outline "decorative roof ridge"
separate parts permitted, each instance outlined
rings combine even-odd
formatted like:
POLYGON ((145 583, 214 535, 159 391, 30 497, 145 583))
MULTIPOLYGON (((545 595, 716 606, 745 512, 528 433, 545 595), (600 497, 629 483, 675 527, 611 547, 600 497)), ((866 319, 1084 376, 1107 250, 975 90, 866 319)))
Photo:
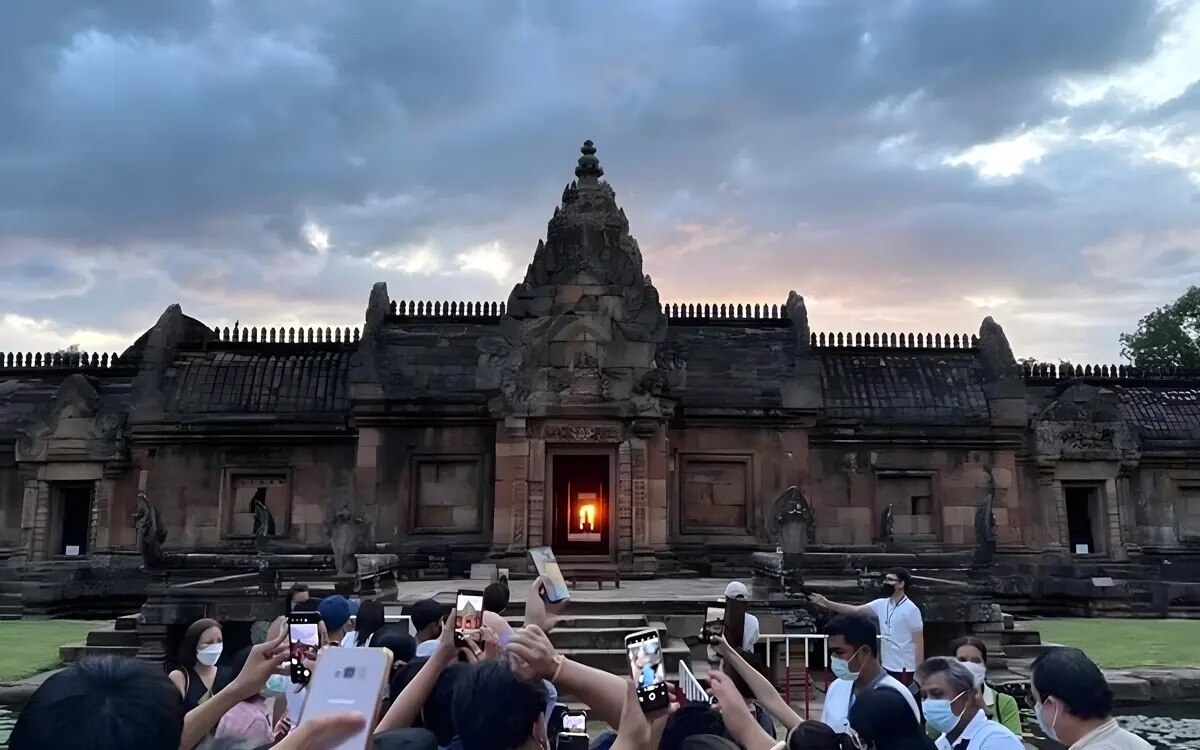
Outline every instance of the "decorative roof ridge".
POLYGON ((361 335, 360 329, 347 327, 258 327, 252 326, 242 327, 238 321, 233 327, 213 328, 216 341, 206 344, 210 348, 215 344, 312 344, 340 344, 344 345, 357 344, 361 335))
POLYGON ((123 364, 117 353, 57 352, 14 352, 8 353, 0 352, 0 371, 39 369, 57 369, 67 371, 101 371, 121 368, 123 364))
POLYGON ((1076 364, 1064 363, 1057 365, 1046 363, 1025 363, 1021 365, 1023 378, 1028 381, 1047 381, 1054 382, 1078 379, 1135 381, 1192 380, 1200 380, 1200 368, 1188 368, 1171 365, 1151 365, 1145 366, 1123 365, 1076 364))

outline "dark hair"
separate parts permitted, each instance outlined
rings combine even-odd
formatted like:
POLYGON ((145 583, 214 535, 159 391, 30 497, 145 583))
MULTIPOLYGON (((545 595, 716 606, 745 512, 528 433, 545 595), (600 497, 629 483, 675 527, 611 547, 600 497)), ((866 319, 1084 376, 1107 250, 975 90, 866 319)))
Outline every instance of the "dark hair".
POLYGON ((311 598, 305 601, 295 604, 290 611, 299 613, 308 612, 318 612, 319 605, 322 600, 317 598, 311 598))
POLYGON ((503 613, 509 604, 510 596, 510 591, 508 586, 503 583, 492 583, 486 587, 483 593, 483 610, 493 612, 498 614, 503 613))
POLYGON ((387 624, 377 630, 372 640, 372 647, 387 648, 392 652, 395 662, 409 663, 415 657, 416 643, 415 638, 411 635, 399 624, 387 624))
POLYGON ((177 662, 184 670, 192 668, 197 664, 197 652, 199 641, 203 634, 211 628, 220 629, 220 624, 213 619, 205 618, 196 621, 189 626, 180 642, 177 653, 177 662))
MULTIPOLYGON (((729 677, 744 699, 749 700, 754 699, 754 694, 751 688, 736 670, 728 660, 722 666, 722 672, 729 677)), ((753 652, 737 648, 737 653, 757 672, 770 681, 770 676, 767 671, 764 662, 753 652)))
POLYGON ((309 588, 307 585, 300 583, 296 583, 291 586, 289 592, 290 595, 293 595, 301 593, 309 592, 309 588))
MULTIPOLYGON (((441 747, 449 745, 458 733, 455 717, 456 695, 456 687, 468 669, 467 665, 454 662, 443 669, 425 701, 421 713, 423 726, 435 734, 441 747)), ((504 702, 494 695, 488 697, 494 702, 504 702)), ((392 698, 398 697, 398 692, 392 698)), ((415 677, 416 671, 411 675, 415 677)))
POLYGON ((130 658, 109 656, 87 659, 69 666, 48 678, 36 691, 18 716, 9 741, 12 750, 41 750, 46 747, 61 750, 123 750, 134 747, 140 750, 177 750, 182 737, 185 711, 180 693, 161 670, 153 665, 130 658))
POLYGON ((355 631, 356 635, 356 645, 360 647, 365 646, 368 639, 384 626, 384 606, 376 600, 367 600, 360 603, 356 617, 355 631))
POLYGON ((238 675, 242 670, 246 663, 253 647, 246 647, 235 654, 226 666, 219 668, 216 676, 213 681, 212 688, 212 694, 214 695, 227 687, 238 675))
POLYGON ((830 726, 815 720, 805 720, 793 728, 787 735, 787 750, 850 750, 851 744, 845 735, 835 732, 830 726))
POLYGON ((885 571, 884 575, 893 575, 903 583, 906 591, 911 587, 912 577, 910 571, 902 567, 895 567, 885 571))
POLYGON ((708 703, 696 702, 683 704, 667 719, 659 745, 660 750, 681 750, 684 741, 693 736, 706 735, 728 738, 722 715, 708 703))
POLYGON ((875 750, 931 750, 936 746, 922 729, 908 700, 895 689, 888 687, 863 690, 856 697, 848 713, 849 724, 867 746, 874 745, 875 750))
POLYGON ((409 614, 413 627, 418 633, 430 625, 443 619, 446 614, 445 607, 432 599, 424 599, 413 604, 410 609, 409 614))
POLYGON ((1071 647, 1058 647, 1043 653, 1034 660, 1031 667, 1031 682, 1043 701, 1051 695, 1064 703, 1069 713, 1077 719, 1102 719, 1110 716, 1113 708, 1113 693, 1100 669, 1080 649, 1071 647))
POLYGON ((988 660, 988 653, 986 645, 977 638, 968 636, 957 639, 950 644, 950 655, 956 658, 957 650, 964 646, 973 647, 979 651, 985 665, 988 660))
POLYGON ((541 680, 529 683, 520 679, 505 661, 487 661, 474 665, 465 667, 455 687, 453 699, 453 718, 464 750, 511 750, 520 746, 530 738, 536 722, 541 720, 547 709, 548 694, 541 680))
POLYGON ((878 625, 875 618, 865 614, 852 613, 838 615, 830 619, 823 628, 826 636, 838 635, 843 637, 848 644, 857 648, 867 647, 872 655, 878 655, 878 625))

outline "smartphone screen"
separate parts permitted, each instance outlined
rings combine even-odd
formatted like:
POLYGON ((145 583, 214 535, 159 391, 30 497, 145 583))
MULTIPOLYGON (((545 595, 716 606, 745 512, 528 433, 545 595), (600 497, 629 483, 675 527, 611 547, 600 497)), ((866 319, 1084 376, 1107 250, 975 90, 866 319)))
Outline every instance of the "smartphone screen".
POLYGON ((562 720, 562 731, 565 733, 586 734, 587 719, 587 715, 586 711, 580 710, 568 710, 563 713, 562 720))
POLYGON ((665 668, 660 639, 657 630, 651 629, 634 633, 626 637, 625 642, 631 674, 637 687, 636 691, 639 702, 644 712, 666 709, 670 703, 665 678, 665 668))
POLYGON ((332 747, 336 750, 365 750, 371 746, 372 735, 378 716, 378 712, 391 668, 392 658, 388 650, 373 648, 330 648, 322 651, 316 663, 299 724, 324 716, 347 711, 361 713, 368 720, 363 729, 343 742, 332 747))
POLYGON ((533 561, 539 575, 548 578, 551 583, 550 591, 545 592, 547 601, 554 603, 569 599, 569 592, 564 578, 553 551, 549 546, 529 548, 528 552, 533 561))
POLYGON ((319 646, 319 629, 320 617, 317 612, 293 612, 288 615, 288 623, 291 679, 294 684, 308 684, 317 658, 319 646))
POLYGON ((456 599, 456 620, 454 625, 456 634, 456 641, 461 643, 468 638, 477 638, 482 625, 483 607, 483 595, 482 591, 464 590, 459 590, 456 599))
POLYGON ((743 599, 729 599, 725 601, 724 624, 723 634, 730 646, 735 649, 742 649, 744 645, 745 619, 747 611, 747 601, 743 599))

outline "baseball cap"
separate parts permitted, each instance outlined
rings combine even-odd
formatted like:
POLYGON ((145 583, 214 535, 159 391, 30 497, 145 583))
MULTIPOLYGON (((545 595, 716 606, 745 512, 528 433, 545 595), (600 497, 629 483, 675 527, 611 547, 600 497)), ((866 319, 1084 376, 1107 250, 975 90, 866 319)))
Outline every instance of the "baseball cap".
POLYGON ((351 616, 352 610, 349 600, 340 595, 334 595, 322 599, 317 610, 329 631, 338 630, 345 626, 351 616))
POLYGON ((433 599, 424 599, 413 604, 409 613, 412 625, 416 631, 420 631, 432 623, 439 621, 445 616, 445 607, 433 599))

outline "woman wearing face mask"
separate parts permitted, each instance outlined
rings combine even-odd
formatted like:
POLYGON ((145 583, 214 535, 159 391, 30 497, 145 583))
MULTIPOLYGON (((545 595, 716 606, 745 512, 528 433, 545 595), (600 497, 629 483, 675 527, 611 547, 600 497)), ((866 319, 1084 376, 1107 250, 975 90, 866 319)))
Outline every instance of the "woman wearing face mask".
MULTIPOLYGON (((951 643, 950 648, 956 659, 971 671, 983 695, 985 716, 989 719, 1000 723, 1019 737, 1022 733, 1018 703, 1014 697, 997 691, 986 684, 985 679, 987 668, 987 648, 980 640, 972 637, 964 637, 951 643)), ((936 737, 935 730, 930 727, 930 736, 936 737)))
POLYGON ((189 626, 180 644, 177 661, 179 667, 170 673, 169 677, 183 696, 186 711, 192 710, 212 696, 212 689, 217 673, 216 665, 222 654, 223 640, 220 625, 213 619, 202 619, 189 626))

